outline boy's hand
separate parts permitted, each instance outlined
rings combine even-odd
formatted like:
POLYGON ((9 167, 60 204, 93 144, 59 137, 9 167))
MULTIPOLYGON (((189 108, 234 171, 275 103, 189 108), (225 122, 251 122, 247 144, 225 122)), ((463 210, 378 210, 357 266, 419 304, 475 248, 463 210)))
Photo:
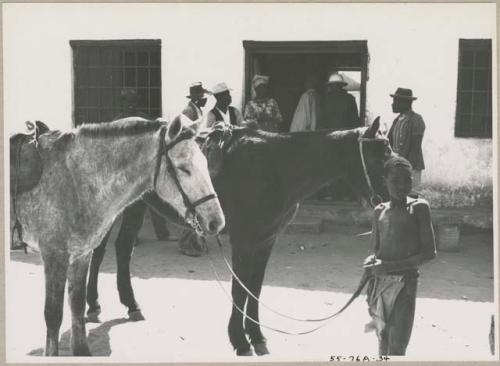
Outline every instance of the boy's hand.
POLYGON ((377 259, 375 255, 376 254, 373 254, 365 258, 364 263, 363 261, 363 266, 365 266, 375 263, 377 259))
POLYGON ((364 265, 364 269, 369 271, 374 275, 381 275, 386 273, 386 267, 382 261, 383 260, 377 259, 375 257, 375 260, 369 263, 364 265))

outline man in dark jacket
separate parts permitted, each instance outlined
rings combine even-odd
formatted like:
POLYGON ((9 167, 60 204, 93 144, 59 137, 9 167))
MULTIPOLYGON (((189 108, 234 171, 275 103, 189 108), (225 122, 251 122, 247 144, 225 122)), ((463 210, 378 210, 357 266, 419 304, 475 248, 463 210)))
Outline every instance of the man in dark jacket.
POLYGON ((347 84, 341 74, 337 73, 333 73, 329 78, 328 83, 328 91, 325 100, 325 118, 321 120, 317 129, 335 129, 333 130, 350 129, 355 128, 360 126, 357 104, 355 98, 344 89, 347 84))
POLYGON ((421 182, 421 175, 422 171, 425 167, 422 149, 422 144, 425 128, 425 124, 422 116, 416 113, 412 109, 412 102, 418 98, 413 96, 412 89, 398 88, 395 93, 390 95, 393 99, 392 108, 394 113, 399 113, 399 115, 394 121, 389 131, 389 138, 393 151, 399 155, 407 159, 411 164, 413 169, 412 173, 413 183, 413 189, 418 188, 421 182))

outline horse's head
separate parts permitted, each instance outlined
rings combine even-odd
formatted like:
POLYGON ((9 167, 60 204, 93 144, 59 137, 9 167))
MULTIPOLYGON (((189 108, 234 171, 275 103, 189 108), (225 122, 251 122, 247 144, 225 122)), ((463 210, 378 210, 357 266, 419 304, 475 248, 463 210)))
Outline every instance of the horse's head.
POLYGON ((350 170, 352 188, 361 200, 365 207, 369 205, 374 206, 380 203, 380 199, 387 200, 388 196, 387 190, 383 182, 384 163, 393 155, 388 139, 379 132, 380 123, 380 119, 378 116, 369 127, 361 128, 359 130, 357 145, 356 149, 357 153, 354 161, 356 162, 350 170))
POLYGON ((199 126, 198 122, 187 126, 179 115, 165 127, 161 128, 160 137, 159 165, 155 174, 155 189, 159 197, 167 202, 177 211, 201 234, 216 234, 225 226, 225 219, 210 178, 206 159, 195 140, 196 131, 199 126), (166 163, 162 163, 165 157, 166 163))

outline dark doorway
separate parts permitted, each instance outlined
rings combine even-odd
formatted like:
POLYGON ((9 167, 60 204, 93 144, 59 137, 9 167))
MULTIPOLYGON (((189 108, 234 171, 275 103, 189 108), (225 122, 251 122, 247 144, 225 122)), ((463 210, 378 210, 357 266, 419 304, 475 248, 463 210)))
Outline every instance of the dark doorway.
POLYGON ((69 41, 73 51, 74 90, 73 99, 74 103, 73 120, 75 126, 89 122, 107 122, 113 120, 115 116, 119 114, 121 107, 120 93, 122 88, 127 87, 134 88, 138 96, 138 110, 153 119, 161 116, 161 40, 126 40, 92 41, 83 40, 81 41, 69 41))
POLYGON ((270 77, 270 84, 271 94, 277 101, 283 117, 282 131, 288 131, 297 103, 304 90, 304 79, 307 72, 313 70, 326 82, 330 73, 337 71, 347 74, 359 81, 359 90, 349 90, 357 98, 361 121, 364 121, 365 113, 367 70, 368 55, 366 41, 282 42, 268 42, 244 41, 245 55, 245 104, 251 97, 251 79, 256 74, 263 74, 270 77))

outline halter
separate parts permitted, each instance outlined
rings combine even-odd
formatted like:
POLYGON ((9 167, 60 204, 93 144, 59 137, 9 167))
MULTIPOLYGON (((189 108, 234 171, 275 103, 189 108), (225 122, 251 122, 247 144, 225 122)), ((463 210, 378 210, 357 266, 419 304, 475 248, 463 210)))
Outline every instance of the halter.
POLYGON ((166 127, 165 126, 160 129, 160 139, 158 151, 158 157, 154 177, 154 181, 153 185, 155 190, 156 190, 158 176, 161 165, 162 159, 164 156, 167 163, 167 168, 177 187, 182 197, 186 210, 184 219, 192 225, 197 232, 201 231, 197 219, 196 207, 201 205, 209 200, 216 199, 217 195, 213 193, 206 196, 193 202, 189 198, 185 192, 180 182, 174 165, 167 152, 180 142, 192 138, 188 133, 181 134, 175 139, 167 144, 165 142, 166 127), (189 216, 193 217, 190 220, 189 216))
POLYGON ((370 192, 370 204, 374 207, 381 203, 382 201, 381 197, 377 194, 375 192, 372 185, 371 180, 369 176, 365 160, 363 150, 363 142, 374 141, 379 141, 379 139, 373 138, 359 137, 358 139, 359 149, 362 165, 365 178, 368 188, 370 192))

